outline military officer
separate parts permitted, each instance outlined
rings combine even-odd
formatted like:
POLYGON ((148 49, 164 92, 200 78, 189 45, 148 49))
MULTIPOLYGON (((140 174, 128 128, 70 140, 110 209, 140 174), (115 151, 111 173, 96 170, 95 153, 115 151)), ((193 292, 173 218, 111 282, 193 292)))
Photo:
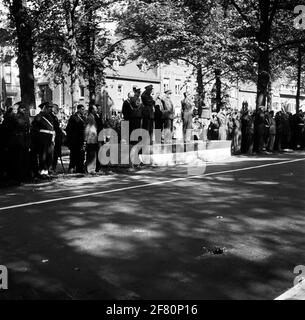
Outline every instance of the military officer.
POLYGON ((55 137, 55 127, 54 120, 52 115, 53 103, 45 102, 38 107, 42 110, 38 115, 36 115, 32 123, 32 134, 37 153, 38 153, 38 164, 39 174, 42 176, 48 176, 50 167, 51 167, 53 158, 54 151, 55 137))

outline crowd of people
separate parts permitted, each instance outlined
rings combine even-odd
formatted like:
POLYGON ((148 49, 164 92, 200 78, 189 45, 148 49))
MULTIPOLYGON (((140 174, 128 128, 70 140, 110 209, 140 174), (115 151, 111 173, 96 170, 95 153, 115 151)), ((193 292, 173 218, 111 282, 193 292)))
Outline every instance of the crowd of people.
POLYGON ((305 145, 305 114, 302 110, 294 114, 287 112, 284 107, 277 113, 262 106, 256 110, 253 111, 246 107, 239 111, 224 108, 218 113, 213 114, 209 125, 208 136, 209 140, 232 140, 232 152, 235 154, 247 154, 273 152, 281 152, 288 149, 293 150, 304 149, 305 145))
POLYGON ((22 181, 34 175, 48 175, 51 170, 55 170, 58 159, 61 155, 61 150, 63 134, 59 121, 56 115, 58 112, 58 106, 55 104, 45 103, 40 105, 41 111, 31 122, 26 112, 26 107, 22 102, 18 102, 11 107, 5 112, 1 111, 0 132, 0 152, 1 156, 0 173, 0 179, 6 178, 16 181, 22 181))
POLYGON ((39 176, 44 177, 57 170, 58 161, 61 157, 63 144, 69 148, 70 154, 69 173, 96 173, 102 168, 98 158, 99 147, 107 140, 100 141, 99 136, 102 129, 111 127, 119 131, 120 120, 128 121, 130 134, 136 129, 145 129, 151 138, 151 142, 155 141, 154 133, 158 128, 162 135, 162 143, 172 143, 173 139, 180 139, 186 143, 192 140, 232 140, 232 152, 235 154, 259 152, 268 152, 281 151, 285 149, 300 149, 305 147, 305 114, 301 111, 293 115, 283 109, 275 114, 263 107, 252 112, 246 105, 239 111, 224 107, 218 112, 212 113, 209 108, 196 105, 196 100, 186 91, 180 107, 181 112, 177 113, 171 98, 172 90, 154 94, 153 85, 145 86, 144 92, 137 88, 130 92, 123 104, 121 113, 111 118, 104 115, 102 105, 90 104, 87 110, 81 103, 77 106, 75 111, 65 124, 58 117, 59 109, 56 104, 45 102, 39 106, 41 111, 30 121, 23 103, 19 102, 4 112, 0 110, 0 179, 6 178, 21 181, 28 177, 39 176))

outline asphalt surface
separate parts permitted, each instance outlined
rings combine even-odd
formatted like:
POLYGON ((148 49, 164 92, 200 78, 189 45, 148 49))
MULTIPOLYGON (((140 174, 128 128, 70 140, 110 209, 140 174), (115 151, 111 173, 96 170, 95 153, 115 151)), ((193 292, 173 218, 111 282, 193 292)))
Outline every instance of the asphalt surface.
POLYGON ((9 267, 9 289, 0 293, 0 299, 219 299, 274 299, 293 286, 295 265, 305 265, 304 239, 305 233, 304 205, 305 171, 305 152, 258 157, 237 157, 222 163, 208 165, 204 174, 189 177, 186 167, 150 168, 92 177, 62 177, 56 180, 10 188, 0 190, 0 264, 9 267))

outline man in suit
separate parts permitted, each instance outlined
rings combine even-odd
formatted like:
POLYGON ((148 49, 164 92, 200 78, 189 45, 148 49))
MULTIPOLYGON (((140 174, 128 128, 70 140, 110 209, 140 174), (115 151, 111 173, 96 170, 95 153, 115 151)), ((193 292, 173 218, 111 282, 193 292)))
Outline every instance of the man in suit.
POLYGON ((154 100, 152 95, 153 91, 153 87, 154 86, 150 85, 145 87, 145 91, 142 93, 141 97, 143 106, 142 115, 143 119, 142 128, 148 131, 151 138, 152 139, 153 132, 154 126, 154 116, 155 100, 154 100))
POLYGON ((163 130, 163 121, 164 123, 163 117, 164 107, 160 92, 155 95, 155 113, 154 117, 155 121, 155 129, 163 130))
POLYGON ((138 113, 139 111, 135 102, 135 93, 133 92, 129 92, 128 94, 128 98, 123 102, 122 111, 123 116, 124 120, 129 122, 129 134, 130 134, 135 130, 140 128, 139 121, 139 117, 138 113))
POLYGON ((96 107, 97 107, 97 111, 95 115, 94 114, 95 118, 95 122, 96 120, 98 134, 102 131, 104 123, 103 122, 102 106, 97 104, 96 107))
POLYGON ((127 99, 123 101, 122 111, 123 117, 125 121, 130 121, 132 117, 132 113, 133 109, 131 100, 134 96, 134 93, 129 91, 127 99))
POLYGON ((30 125, 29 120, 25 113, 26 107, 22 102, 17 102, 13 107, 13 112, 5 118, 3 123, 6 133, 7 157, 8 161, 7 162, 8 176, 14 180, 19 182, 28 176, 29 170, 29 152, 30 138, 29 133, 30 125))
POLYGON ((85 111, 85 107, 81 104, 77 106, 77 112, 73 114, 70 118, 66 129, 67 137, 67 145, 70 150, 70 156, 69 173, 74 171, 78 173, 84 173, 84 166, 85 154, 84 143, 85 121, 85 116, 84 118, 85 111))
POLYGON ((141 99, 141 89, 136 87, 134 88, 133 89, 133 94, 130 99, 132 108, 133 108, 131 115, 131 120, 132 124, 131 125, 132 129, 130 132, 133 130, 142 128, 141 127, 142 121, 142 107, 143 107, 141 99))

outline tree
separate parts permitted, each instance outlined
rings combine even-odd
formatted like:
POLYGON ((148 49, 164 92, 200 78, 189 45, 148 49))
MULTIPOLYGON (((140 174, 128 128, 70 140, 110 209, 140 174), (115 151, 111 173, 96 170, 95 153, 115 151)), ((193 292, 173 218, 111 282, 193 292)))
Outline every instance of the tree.
POLYGON ((61 0, 55 1, 35 0, 36 4, 39 8, 39 13, 36 17, 35 24, 35 40, 36 66, 51 74, 53 73, 57 83, 64 82, 68 75, 70 79, 70 90, 73 106, 76 101, 76 84, 78 77, 78 49, 77 44, 78 24, 80 4, 80 0, 61 0))
POLYGON ((183 1, 130 1, 126 11, 120 15, 118 32, 135 40, 137 48, 134 49, 134 53, 129 58, 136 59, 141 55, 155 66, 161 63, 168 63, 173 60, 178 59, 183 60, 195 68, 197 77, 198 89, 200 96, 204 91, 203 77, 204 73, 202 62, 202 53, 199 49, 203 44, 203 39, 197 37, 209 23, 211 0, 209 6, 203 7, 198 1, 198 5, 203 9, 202 13, 207 19, 196 20, 196 16, 191 16, 192 2, 187 7, 183 1), (196 27, 190 23, 192 19, 197 25, 197 33, 191 31, 196 27))
POLYGON ((34 67, 33 42, 33 29, 31 21, 31 16, 29 10, 27 6, 27 2, 23 0, 6 0, 6 4, 9 9, 11 21, 15 28, 17 44, 17 62, 19 69, 19 73, 21 93, 21 98, 26 107, 27 112, 29 115, 29 109, 35 107, 35 90, 34 67))
POLYGON ((302 44, 298 44, 297 46, 283 50, 281 50, 277 53, 282 56, 281 57, 283 63, 282 66, 281 71, 284 75, 286 79, 291 81, 296 82, 297 86, 296 99, 296 112, 300 111, 300 104, 301 88, 305 86, 305 79, 303 73, 304 73, 305 59, 305 46, 302 44))
MULTIPOLYGON (((118 1, 104 0, 60 0, 58 1, 49 1, 45 4, 43 12, 44 19, 40 19, 40 27, 36 37, 37 39, 37 51, 42 59, 42 65, 44 69, 47 65, 49 70, 52 70, 59 80, 64 81, 63 71, 65 66, 68 66, 68 74, 71 80, 71 95, 74 96, 75 92, 75 84, 80 75, 87 81, 89 92, 89 102, 94 104, 95 100, 97 86, 104 80, 106 67, 111 67, 111 63, 114 53, 121 50, 121 44, 123 39, 118 40, 113 38, 105 22, 109 19, 109 12, 113 4, 118 1), (45 20, 49 20, 48 26, 41 22, 45 20)), ((76 102, 76 97, 74 97, 72 102, 76 102)))
MULTIPOLYGON (((246 49, 238 51, 235 38, 233 42, 232 33, 237 29, 233 21, 224 15, 225 11, 218 1, 201 1, 195 0, 173 1, 130 1, 126 11, 121 16, 118 31, 124 35, 134 39, 136 43, 135 53, 130 59, 135 59, 140 55, 144 57, 154 65, 165 63, 178 59, 186 62, 194 68, 197 80, 197 92, 200 97, 205 96, 205 86, 213 81, 217 81, 217 108, 220 109, 222 102, 222 79, 230 79, 247 75, 250 56, 246 54, 246 49)), ((242 37, 239 41, 242 45, 243 41, 242 37)))
MULTIPOLYGON (((293 0, 288 1, 276 0, 251 0, 246 2, 239 0, 224 0, 227 10, 230 6, 239 14, 241 29, 245 36, 249 41, 249 45, 253 45, 253 55, 256 56, 257 66, 257 77, 256 81, 257 85, 257 108, 261 105, 266 105, 270 91, 272 77, 272 56, 277 49, 289 45, 295 44, 296 40, 286 31, 293 26, 293 9, 297 2, 293 0)), ((280 63, 280 60, 277 61, 273 60, 275 64, 280 63)))

